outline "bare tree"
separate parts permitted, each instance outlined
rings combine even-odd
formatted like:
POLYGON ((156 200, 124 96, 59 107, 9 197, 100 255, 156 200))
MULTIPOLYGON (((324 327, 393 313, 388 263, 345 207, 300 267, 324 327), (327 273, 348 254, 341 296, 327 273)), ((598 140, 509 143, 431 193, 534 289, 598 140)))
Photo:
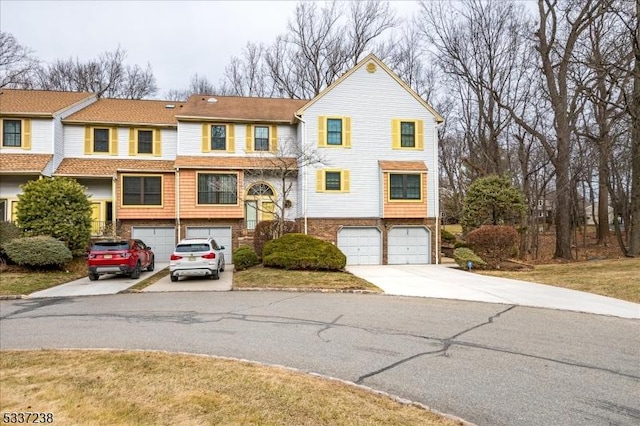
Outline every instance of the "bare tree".
POLYGON ((134 99, 139 99, 152 96, 158 91, 150 64, 144 70, 137 65, 125 65, 126 51, 119 46, 115 51, 105 52, 96 59, 85 62, 71 58, 64 60, 59 59, 48 65, 41 66, 38 71, 35 87, 48 90, 75 91, 86 91, 95 93, 100 97, 134 99))
POLYGON ((22 89, 31 87, 33 74, 36 70, 39 63, 37 59, 32 56, 32 51, 21 45, 12 34, 5 32, 0 32, 0 88, 6 87, 9 88, 17 88, 22 89))
POLYGON ((324 159, 317 150, 302 146, 291 139, 279 139, 277 150, 273 152, 264 152, 262 156, 255 157, 255 165, 245 173, 254 181, 272 183, 277 187, 276 194, 265 194, 274 207, 273 211, 267 212, 273 214, 276 225, 275 234, 276 238, 283 235, 285 231, 285 223, 287 219, 287 211, 291 206, 289 201, 300 169, 326 163, 324 159))

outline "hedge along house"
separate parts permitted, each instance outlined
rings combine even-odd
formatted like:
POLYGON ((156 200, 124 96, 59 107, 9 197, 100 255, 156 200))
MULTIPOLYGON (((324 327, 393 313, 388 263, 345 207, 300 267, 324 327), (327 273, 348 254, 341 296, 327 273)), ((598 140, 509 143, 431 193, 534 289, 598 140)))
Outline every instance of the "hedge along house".
POLYGON ((325 160, 321 167, 300 167, 298 216, 305 232, 333 242, 346 254, 348 264, 386 264, 437 263, 439 251, 437 127, 444 119, 374 55, 369 55, 295 113, 300 120, 299 138, 305 150, 319 150, 325 160))
POLYGON ((96 101, 96 95, 89 93, 42 91, 33 91, 0 89, 0 221, 15 221, 15 215, 18 202, 18 195, 22 192, 20 186, 32 180, 45 176, 50 176, 63 158, 62 146, 63 130, 62 119, 96 101))

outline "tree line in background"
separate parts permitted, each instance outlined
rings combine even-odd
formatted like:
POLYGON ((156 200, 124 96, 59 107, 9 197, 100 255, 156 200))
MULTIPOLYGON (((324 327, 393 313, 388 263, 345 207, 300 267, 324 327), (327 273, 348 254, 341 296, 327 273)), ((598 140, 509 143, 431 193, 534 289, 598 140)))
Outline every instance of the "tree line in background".
MULTIPOLYGON (((640 3, 622 0, 538 0, 535 5, 511 0, 464 0, 452 2, 419 1, 419 12, 410 19, 399 19, 390 3, 373 1, 315 3, 299 2, 285 32, 269 45, 249 42, 239 56, 231 58, 221 81, 216 86, 203 74, 193 74, 189 88, 169 91, 162 96, 167 100, 183 100, 195 93, 311 99, 372 51, 447 119, 439 129, 441 209, 449 219, 462 219, 463 200, 471 183, 483 176, 504 175, 525 194, 530 211, 522 225, 523 249, 534 252, 541 224, 554 225, 556 233, 555 257, 571 259, 574 229, 585 220, 587 205, 596 206, 598 244, 609 245, 614 237, 626 255, 640 255, 640 29, 638 22, 640 3), (612 225, 608 206, 613 207, 612 225)), ((0 87, 93 91, 100 96, 138 99, 157 95, 158 89, 150 67, 124 65, 126 53, 122 47, 87 62, 69 59, 43 65, 10 34, 0 33, 0 87)))

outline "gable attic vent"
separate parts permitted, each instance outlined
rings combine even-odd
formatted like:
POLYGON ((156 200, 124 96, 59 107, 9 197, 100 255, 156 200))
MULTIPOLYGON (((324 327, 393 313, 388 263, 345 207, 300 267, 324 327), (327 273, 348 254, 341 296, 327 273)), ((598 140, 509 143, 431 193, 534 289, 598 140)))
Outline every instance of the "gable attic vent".
POLYGON ((219 101, 216 98, 212 97, 206 100, 208 101, 206 102, 211 103, 216 103, 219 101))
POLYGON ((168 104, 164 107, 167 109, 174 109, 175 107, 175 105, 173 104, 168 104))

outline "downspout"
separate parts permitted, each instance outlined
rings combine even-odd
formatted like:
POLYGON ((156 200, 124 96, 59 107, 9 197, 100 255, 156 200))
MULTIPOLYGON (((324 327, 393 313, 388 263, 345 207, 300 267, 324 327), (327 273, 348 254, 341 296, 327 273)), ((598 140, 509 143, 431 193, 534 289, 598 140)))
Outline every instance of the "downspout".
MULTIPOLYGON (((308 227, 307 208, 308 198, 307 200, 308 193, 307 189, 308 179, 308 165, 305 165, 303 175, 302 197, 303 207, 303 221, 304 227, 303 232, 306 236, 308 233, 308 227)), ((295 114, 294 115, 302 124, 302 135, 301 148, 306 150, 306 123, 302 117, 295 114)))
POLYGON ((118 203, 117 194, 117 174, 112 177, 112 215, 112 237, 116 237, 117 231, 117 207, 118 203))
POLYGON ((181 232, 180 209, 180 190, 179 173, 179 169, 180 168, 176 167, 174 178, 175 179, 174 183, 175 189, 175 211, 176 219, 177 237, 177 241, 180 241, 181 237, 181 232))
POLYGON ((434 168, 437 172, 435 178, 434 186, 436 203, 435 201, 435 242, 436 246, 435 263, 440 265, 440 253, 441 251, 439 230, 440 228, 440 218, 439 203, 440 199, 439 194, 439 167, 438 161, 439 149, 438 132, 438 128, 441 123, 437 123, 437 120, 433 130, 434 134, 434 139, 435 143, 434 168))

